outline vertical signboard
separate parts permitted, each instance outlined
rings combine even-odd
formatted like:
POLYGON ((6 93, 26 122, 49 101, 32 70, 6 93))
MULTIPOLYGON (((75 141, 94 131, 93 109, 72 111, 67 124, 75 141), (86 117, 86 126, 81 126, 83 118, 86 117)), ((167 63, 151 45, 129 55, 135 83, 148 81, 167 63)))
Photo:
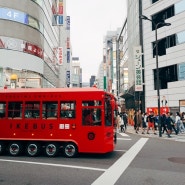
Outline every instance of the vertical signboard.
POLYGON ((58 0, 58 10, 57 23, 59 25, 63 25, 63 0, 58 0))
POLYGON ((67 50, 67 63, 70 63, 70 50, 67 50))
POLYGON ((67 16, 66 19, 66 30, 70 30, 70 16, 67 16))
POLYGON ((58 47, 58 64, 61 65, 63 64, 63 48, 62 47, 58 47))
POLYGON ((69 88, 70 82, 70 71, 66 71, 66 84, 69 88))
POLYGON ((52 0, 52 6, 51 8, 53 13, 53 17, 52 24, 53 26, 58 25, 63 25, 63 0, 52 0))
POLYGON ((135 47, 134 48, 134 57, 135 73, 135 91, 143 91, 143 87, 142 74, 142 60, 141 56, 142 56, 141 50, 141 46, 137 46, 135 47))

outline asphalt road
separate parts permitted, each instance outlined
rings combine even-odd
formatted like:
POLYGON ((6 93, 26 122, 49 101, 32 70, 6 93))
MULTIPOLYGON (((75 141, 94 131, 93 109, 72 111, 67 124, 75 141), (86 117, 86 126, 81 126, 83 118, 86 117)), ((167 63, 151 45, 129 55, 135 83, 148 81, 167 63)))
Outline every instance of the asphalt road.
POLYGON ((0 156, 0 185, 92 185, 101 185, 105 184, 108 185, 154 185, 185 185, 185 143, 176 141, 150 137, 146 137, 146 136, 127 133, 128 134, 118 134, 118 140, 116 148, 114 152, 105 155, 91 154, 82 154, 77 158, 70 159, 59 156, 54 158, 50 158, 43 156, 35 157, 33 158, 25 156, 14 157, 8 156, 0 156))

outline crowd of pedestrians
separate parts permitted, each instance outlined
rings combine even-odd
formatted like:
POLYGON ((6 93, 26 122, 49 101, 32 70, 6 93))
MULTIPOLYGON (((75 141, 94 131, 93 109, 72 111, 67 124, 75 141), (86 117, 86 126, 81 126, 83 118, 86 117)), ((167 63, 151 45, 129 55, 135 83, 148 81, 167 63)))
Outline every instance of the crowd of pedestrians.
MULTIPOLYGON (((174 116, 172 112, 168 112, 164 114, 163 113, 160 117, 161 129, 161 134, 165 134, 169 137, 171 137, 172 132, 173 133, 177 135, 181 133, 185 133, 185 115, 184 111, 183 113, 176 112, 176 113, 174 116)), ((159 117, 158 115, 154 115, 154 112, 144 113, 140 112, 142 111, 140 110, 136 112, 135 113, 133 118, 134 122, 134 126, 135 132, 138 134, 140 131, 143 134, 149 134, 154 133, 152 134, 156 135, 156 132, 159 128, 159 117)), ((121 113, 119 113, 117 117, 117 126, 118 132, 125 132, 127 128, 128 120, 128 116, 125 111, 121 113)))
MULTIPOLYGON (((185 115, 184 111, 181 115, 178 111, 174 117, 173 113, 169 112, 168 112, 165 114, 160 115, 161 131, 162 134, 166 134, 170 138, 172 133, 174 132, 176 135, 180 133, 185 133, 185 115)), ((158 125, 159 121, 159 117, 158 115, 154 115, 154 112, 147 113, 143 113, 143 115, 140 110, 136 112, 134 116, 134 128, 136 133, 138 133, 140 130, 142 134, 150 134, 152 131, 156 136, 156 132, 159 128, 158 125)))

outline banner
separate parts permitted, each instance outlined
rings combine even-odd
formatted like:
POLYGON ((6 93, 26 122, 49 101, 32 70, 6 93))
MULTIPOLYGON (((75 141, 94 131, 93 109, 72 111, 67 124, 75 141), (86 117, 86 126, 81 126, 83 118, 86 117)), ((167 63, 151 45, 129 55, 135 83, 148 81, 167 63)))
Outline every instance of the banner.
POLYGON ((141 46, 136 46, 138 47, 134 47, 134 57, 135 73, 135 91, 143 91, 143 87, 142 74, 142 60, 141 56, 142 56, 141 50, 141 46))

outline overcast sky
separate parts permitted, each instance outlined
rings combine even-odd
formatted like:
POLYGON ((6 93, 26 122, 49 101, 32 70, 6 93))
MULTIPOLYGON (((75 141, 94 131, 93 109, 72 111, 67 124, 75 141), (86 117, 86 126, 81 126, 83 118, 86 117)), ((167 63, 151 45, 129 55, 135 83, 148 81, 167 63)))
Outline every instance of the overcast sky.
POLYGON ((103 39, 106 35, 107 31, 116 31, 118 27, 122 27, 126 17, 126 0, 70 0, 66 0, 66 8, 67 14, 71 19, 71 30, 70 34, 71 38, 71 45, 72 53, 73 57, 79 57, 80 63, 83 71, 82 78, 82 82, 89 82, 90 76, 93 75, 97 76, 98 68, 103 59, 103 39))

